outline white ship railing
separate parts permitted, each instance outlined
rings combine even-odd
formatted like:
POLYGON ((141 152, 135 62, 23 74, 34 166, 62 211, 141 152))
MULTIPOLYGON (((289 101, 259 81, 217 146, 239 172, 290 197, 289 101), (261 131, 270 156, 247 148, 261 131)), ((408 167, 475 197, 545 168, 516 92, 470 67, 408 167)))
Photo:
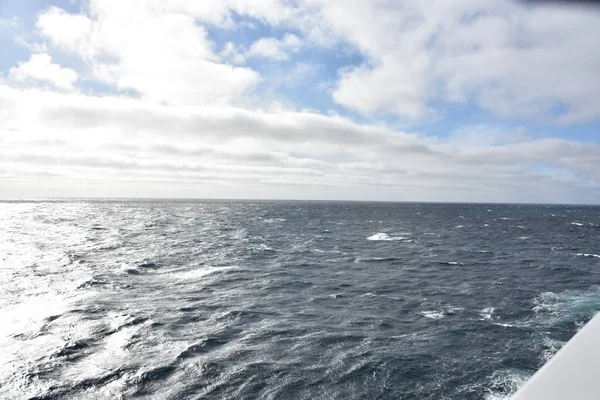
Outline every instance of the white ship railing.
POLYGON ((525 384, 510 400, 600 400, 600 312, 591 320, 544 365, 525 384))

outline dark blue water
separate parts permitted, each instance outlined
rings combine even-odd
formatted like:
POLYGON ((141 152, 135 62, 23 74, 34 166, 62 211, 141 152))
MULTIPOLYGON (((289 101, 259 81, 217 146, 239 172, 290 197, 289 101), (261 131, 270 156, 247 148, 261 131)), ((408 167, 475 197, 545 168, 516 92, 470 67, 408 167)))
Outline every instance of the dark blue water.
POLYGON ((598 310, 600 302, 600 208, 567 206, 272 202, 90 201, 53 202, 0 202, 0 399, 202 399, 320 399, 506 399, 598 310))

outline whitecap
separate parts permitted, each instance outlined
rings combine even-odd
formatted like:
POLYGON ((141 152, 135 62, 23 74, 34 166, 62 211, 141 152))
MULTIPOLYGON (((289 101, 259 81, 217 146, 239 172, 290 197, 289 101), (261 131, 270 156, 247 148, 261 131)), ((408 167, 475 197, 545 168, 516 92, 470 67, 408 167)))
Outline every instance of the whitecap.
POLYGON ((448 306, 444 308, 444 314, 447 315, 453 315, 458 313, 464 311, 464 309, 465 308, 461 307, 448 306))
POLYGON ((315 253, 328 254, 342 254, 342 252, 338 250, 324 250, 316 248, 315 248, 311 250, 315 253))
POLYGON ((407 300, 407 298, 403 297, 394 296, 382 294, 376 294, 369 292, 364 294, 363 294, 359 297, 379 297, 388 299, 392 300, 396 300, 403 301, 407 300))
POLYGON ((284 222, 287 220, 284 218, 264 218, 263 221, 265 223, 273 223, 284 222))
POLYGON ((551 292, 544 292, 534 299, 534 304, 533 311, 538 314, 537 318, 544 324, 553 325, 558 323, 571 322, 576 323, 589 320, 597 311, 600 306, 600 287, 594 286, 586 290, 569 290, 557 293, 551 292))
POLYGON ((427 318, 434 319, 440 319, 444 317, 445 316, 443 312, 439 311, 424 311, 420 313, 423 316, 427 318))
POLYGON ((357 257, 354 262, 357 263, 362 263, 360 262, 368 263, 372 262, 376 263, 377 262, 390 262, 399 260, 398 258, 394 257, 367 257, 365 258, 361 257, 357 257))
POLYGON ((583 223, 575 222, 571 222, 571 225, 580 226, 584 226, 584 225, 583 223))
POLYGON ((488 389, 489 392, 484 397, 485 400, 509 400, 520 387, 529 379, 530 375, 528 372, 520 370, 511 369, 509 370, 495 371, 490 378, 492 387, 488 389))
POLYGON ((256 247, 253 248, 260 251, 263 251, 272 252, 276 250, 263 243, 262 243, 256 247))
POLYGON ((371 236, 367 237, 367 240, 374 241, 393 241, 406 240, 406 237, 400 236, 390 236, 389 234, 385 233, 376 233, 371 236))
POLYGON ((480 313, 479 313, 483 321, 484 320, 490 320, 494 317, 493 316, 495 309, 494 307, 488 307, 480 311, 480 313))
POLYGON ((230 270, 237 268, 233 266, 223 267, 215 267, 199 266, 195 268, 188 267, 171 270, 167 272, 168 276, 180 281, 188 282, 200 279, 200 280, 210 275, 230 270))
POLYGON ((566 344, 566 342, 546 337, 543 342, 544 349, 542 353, 542 358, 545 362, 549 361, 552 356, 566 344))
POLYGON ((600 255, 591 253, 576 253, 575 256, 590 258, 600 258, 600 255))
POLYGON ((438 261, 439 264, 448 265, 463 265, 462 263, 454 261, 438 261))

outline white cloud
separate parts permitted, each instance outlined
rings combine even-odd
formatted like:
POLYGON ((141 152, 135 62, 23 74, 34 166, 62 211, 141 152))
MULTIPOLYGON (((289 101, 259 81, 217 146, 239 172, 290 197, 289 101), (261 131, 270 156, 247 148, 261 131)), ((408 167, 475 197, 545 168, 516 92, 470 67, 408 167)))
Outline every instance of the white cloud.
POLYGON ((134 90, 146 98, 170 104, 193 104, 232 103, 253 90, 261 79, 257 72, 240 66, 249 56, 285 61, 306 42, 316 45, 351 44, 365 59, 365 63, 339 70, 339 81, 332 91, 332 97, 337 103, 365 114, 389 113, 412 119, 434 117, 441 102, 473 102, 485 110, 505 118, 554 122, 566 124, 600 119, 600 88, 597 84, 596 72, 600 67, 600 54, 595 38, 600 35, 600 14, 577 8, 569 9, 553 6, 527 6, 509 1, 498 2, 426 0, 418 2, 305 0, 295 3, 273 0, 267 2, 234 0, 198 2, 179 0, 163 4, 141 0, 128 2, 91 0, 88 15, 71 14, 54 7, 39 16, 38 29, 56 47, 79 55, 88 62, 95 77, 120 88, 134 90), (233 42, 217 54, 202 24, 211 24, 225 29, 236 28, 234 14, 259 20, 268 25, 300 30, 304 37, 289 34, 280 39, 273 37, 258 38, 245 52, 233 42))
MULTIPOLYGON (((396 131, 381 125, 360 125, 339 116, 324 116, 316 113, 279 110, 247 110, 228 106, 176 107, 158 105, 149 101, 111 97, 92 97, 79 94, 60 94, 35 90, 20 90, 3 87, 0 96, 5 108, 0 116, 4 122, 0 155, 0 168, 9 174, 0 180, 0 187, 15 192, 23 179, 28 187, 45 187, 49 174, 75 193, 83 188, 113 186, 105 194, 112 196, 128 193, 119 182, 140 185, 155 196, 159 187, 171 187, 178 195, 220 197, 272 197, 363 198, 428 199, 500 201, 548 201, 547 194, 552 192, 555 200, 584 201, 596 195, 600 178, 600 146, 556 139, 522 140, 514 142, 473 143, 441 142, 418 135, 396 131), (20 134, 8 135, 9 129, 20 134)), ((477 126, 472 129, 482 131, 485 127, 477 126)))
POLYGON ((91 19, 84 15, 70 14, 59 8, 55 7, 51 7, 40 15, 37 22, 37 26, 43 36, 49 39, 56 46, 66 50, 84 55, 88 57, 94 57, 93 50, 90 46, 89 39, 93 32, 93 23, 91 19))
POLYGON ((205 0, 201 1, 179 0, 172 0, 162 7, 171 11, 185 13, 206 22, 220 26, 230 28, 234 27, 233 16, 234 13, 240 15, 251 17, 272 25, 277 25, 293 19, 298 11, 284 0, 205 0))
POLYGON ((78 75, 74 70, 67 68, 62 68, 60 65, 52 63, 52 59, 50 55, 46 54, 32 54, 30 60, 21 63, 16 67, 11 68, 8 76, 9 80, 19 83, 36 82, 48 83, 59 89, 69 91, 74 89, 74 83, 77 81, 78 75))
POLYGON ((442 0, 426 0, 417 2, 305 0, 312 6, 317 5, 319 12, 315 13, 313 25, 322 25, 331 35, 354 45, 367 59, 366 64, 344 70, 333 95, 336 102, 364 113, 391 113, 410 118, 423 118, 431 113, 432 104, 446 101, 459 102, 473 101, 482 108, 502 117, 553 121, 561 123, 581 122, 600 118, 600 88, 596 74, 600 67, 600 53, 596 37, 600 36, 600 14, 584 8, 567 8, 552 6, 526 6, 510 1, 490 2, 471 0, 448 1, 442 0), (554 110, 565 109, 564 115, 554 118, 554 110))
MULTIPOLYGON (((441 116, 448 103, 463 103, 468 110, 475 105, 502 118, 549 121, 566 124, 600 119, 600 88, 596 79, 600 58, 595 38, 600 35, 600 16, 578 10, 524 6, 514 2, 483 2, 475 0, 369 1, 281 0, 209 0, 205 1, 93 0, 77 14, 52 7, 39 14, 37 31, 44 42, 28 48, 42 50, 10 70, 5 84, 0 80, 0 142, 0 189, 1 193, 78 194, 220 197, 342 198, 365 199, 503 201, 597 201, 600 188, 600 145, 553 138, 533 139, 526 127, 504 129, 503 125, 485 124, 462 126, 441 139, 400 131, 378 122, 360 124, 335 112, 323 116, 318 110, 296 110, 282 106, 282 95, 311 80, 317 88, 327 86, 334 102, 366 115, 395 114, 409 120, 441 116), (335 53, 349 47, 365 61, 359 65, 345 66, 312 64, 294 56, 312 52, 311 46, 322 46, 335 53), (230 41, 219 49, 209 36, 213 29, 230 30, 225 34, 235 38, 238 24, 254 24, 273 28, 267 37, 256 37, 250 45, 230 41), (74 91, 76 81, 101 81, 122 95, 85 95, 74 91), (51 54, 60 52, 81 58, 84 68, 76 72, 52 62, 51 54), (252 57, 252 66, 263 62, 263 75, 244 65, 252 57), (248 104, 272 104, 264 109, 248 108, 248 104), (322 72, 325 82, 317 82, 322 72)), ((308 56, 323 57, 322 49, 308 56)))
POLYGON ((247 60, 243 53, 240 49, 240 46, 236 46, 236 44, 232 42, 227 42, 222 50, 219 55, 225 59, 229 59, 235 64, 242 64, 247 60))
POLYGON ((174 105, 191 104, 228 103, 236 99, 259 82, 261 78, 255 71, 222 63, 213 51, 213 44, 207 37, 205 29, 196 23, 192 16, 163 8, 159 4, 141 1, 122 2, 118 1, 91 1, 89 16, 71 14, 53 7, 39 17, 38 29, 55 47, 74 53, 87 62, 95 78, 122 89, 134 90, 147 99, 174 105))
POLYGON ((274 60, 285 60, 289 59, 288 52, 297 52, 302 43, 298 36, 291 34, 286 34, 282 39, 272 38, 261 38, 253 43, 245 54, 246 57, 259 57, 268 58, 274 60))
POLYGON ((0 18, 0 28, 18 28, 23 26, 23 21, 19 18, 15 16, 11 17, 13 18, 0 18))

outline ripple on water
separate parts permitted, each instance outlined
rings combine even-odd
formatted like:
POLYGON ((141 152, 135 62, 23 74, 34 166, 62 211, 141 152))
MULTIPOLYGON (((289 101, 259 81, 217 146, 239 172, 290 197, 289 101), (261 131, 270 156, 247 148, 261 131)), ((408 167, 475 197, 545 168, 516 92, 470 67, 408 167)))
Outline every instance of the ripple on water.
POLYGON ((547 216, 568 214, 562 207, 449 205, 352 203, 144 202, 83 202, 1 203, 0 224, 10 235, 0 235, 0 256, 4 269, 0 277, 0 398, 14 399, 47 398, 73 399, 126 398, 170 399, 181 398, 424 398, 507 399, 537 367, 555 353, 600 307, 598 258, 593 251, 598 242, 600 210, 576 207, 568 220, 547 216), (526 229, 536 235, 523 236, 526 229))

